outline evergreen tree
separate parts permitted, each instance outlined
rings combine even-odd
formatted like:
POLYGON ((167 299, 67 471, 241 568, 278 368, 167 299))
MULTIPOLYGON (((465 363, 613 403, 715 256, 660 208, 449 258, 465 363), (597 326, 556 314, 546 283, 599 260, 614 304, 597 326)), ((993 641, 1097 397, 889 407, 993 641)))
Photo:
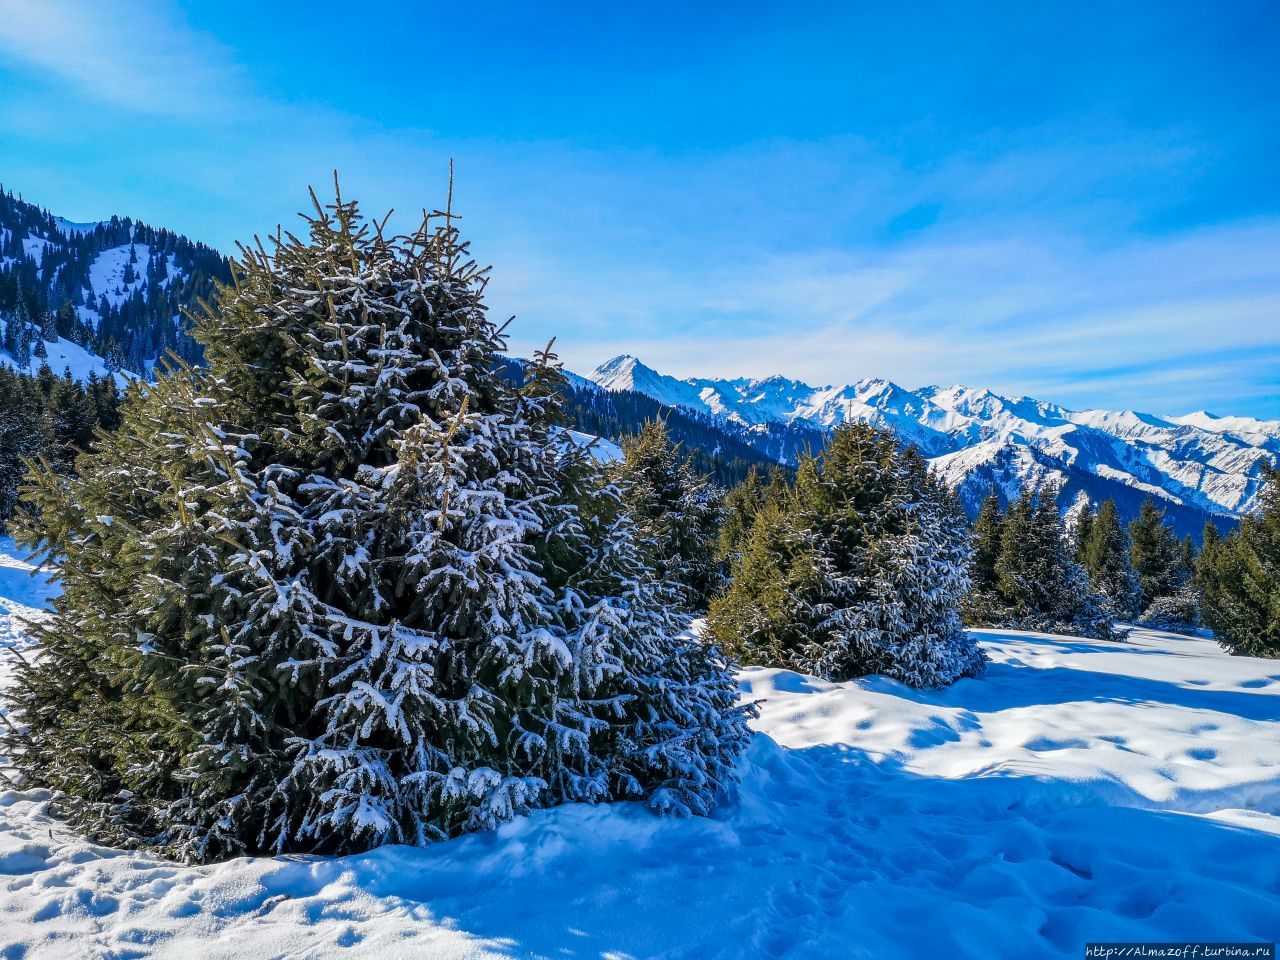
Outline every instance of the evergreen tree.
POLYGON ((1223 539, 1207 525, 1194 577, 1202 597, 1204 618, 1221 644, 1232 653, 1265 657, 1280 657, 1280 470, 1273 466, 1265 471, 1259 511, 1243 519, 1239 527, 1223 539))
POLYGON ((766 488, 757 469, 753 467, 748 472, 743 481, 730 488, 725 496, 720 527, 717 536, 716 559, 727 569, 742 552, 754 521, 765 500, 766 488))
POLYGON ((1142 502, 1138 516, 1129 525, 1132 564, 1139 576, 1144 604, 1149 605, 1159 598, 1173 594, 1184 583, 1185 573, 1180 570, 1180 544, 1170 525, 1165 522, 1164 514, 1150 496, 1142 502))
POLYGON ((1058 487, 1050 483, 1038 491, 1027 490, 1010 505, 1003 525, 1000 557, 996 565, 998 594, 1007 612, 1002 626, 1104 639, 1114 638, 1113 621, 1106 611, 1104 599, 1092 590, 1085 569, 1073 559, 1066 531, 1057 507, 1058 487))
POLYGON ((27 368, 31 362, 31 348, 32 332, 30 322, 30 316, 24 299, 19 299, 12 323, 12 337, 13 345, 10 351, 18 368, 27 368))
POLYGON ((655 419, 646 422, 637 435, 623 439, 624 460, 612 471, 624 503, 633 517, 650 564, 659 578, 681 588, 685 605, 694 610, 705 610, 711 597, 723 587, 723 571, 715 555, 724 497, 723 492, 706 477, 696 474, 688 460, 668 437, 663 421, 655 419))
POLYGON ((34 377, 0 365, 0 531, 4 531, 15 510, 19 508, 19 490, 27 471, 27 461, 41 459, 58 474, 71 474, 76 452, 92 448, 98 428, 112 429, 117 423, 118 392, 114 381, 94 379, 82 386, 67 375, 56 379, 46 365, 34 377))
POLYGON ((1196 554, 1192 538, 1188 536, 1176 544, 1175 555, 1169 578, 1170 592, 1157 598, 1146 607, 1139 622, 1143 625, 1172 630, 1194 630, 1200 627, 1202 619, 1201 604, 1201 592, 1195 581, 1196 554))
POLYGON ((1101 504, 1096 515, 1085 513, 1080 517, 1090 516, 1089 522, 1081 526, 1083 537, 1080 546, 1079 559, 1088 574, 1093 589, 1102 595, 1108 613, 1114 618, 1131 621, 1137 617, 1141 606, 1141 589, 1138 575, 1131 562, 1131 544, 1125 528, 1120 521, 1114 500, 1108 499, 1101 504))
POLYGON ((50 339, 66 339, 74 341, 78 324, 76 309, 69 303, 63 303, 54 316, 54 336, 50 339))
POLYGON ((970 571, 971 586, 964 603, 964 620, 970 626, 997 626, 1006 619, 998 589, 998 563, 1001 554, 1004 520, 999 494, 993 485, 983 501, 974 524, 974 548, 970 571))
POLYGON ((712 602, 708 624, 713 639, 750 661, 780 665, 836 680, 880 672, 915 686, 935 686, 981 672, 986 658, 963 630, 957 610, 968 587, 969 546, 965 519, 956 501, 914 451, 902 452, 892 433, 864 423, 837 428, 820 456, 809 456, 801 463, 794 486, 763 499, 740 555, 734 560, 730 590, 712 602))
POLYGON ((739 556, 732 563, 730 587, 725 594, 712 600, 707 624, 711 637, 736 656, 748 662, 780 666, 804 672, 816 672, 817 668, 810 643, 824 625, 822 612, 824 581, 819 571, 823 559, 808 541, 789 491, 785 498, 766 499, 756 514, 739 556))
POLYGON ((482 304, 486 273, 472 262, 449 213, 431 217, 411 236, 389 238, 340 198, 308 219, 308 238, 279 235, 273 250, 245 249, 236 282, 197 324, 208 367, 174 366, 124 404, 121 423, 69 483, 42 472, 30 492, 46 523, 24 533, 63 569, 64 593, 57 612, 37 628, 43 655, 20 671, 8 698, 19 722, 7 743, 27 780, 62 791, 69 817, 102 840, 204 859, 255 851, 351 851, 387 842, 418 843, 494 825, 522 811, 561 802, 645 798, 655 810, 704 814, 732 782, 750 709, 736 705, 737 686, 717 648, 682 636, 667 585, 653 576, 619 493, 580 449, 566 448, 555 431, 563 380, 549 353, 540 358, 523 390, 503 378, 497 356, 505 344, 482 304))
MULTIPOLYGON (((1092 536, 1092 530, 1095 517, 1095 512, 1090 502, 1086 502, 1076 517, 1072 532, 1072 542, 1074 546, 1074 559, 1088 569, 1089 565, 1087 555, 1092 536)), ((1114 501, 1110 501, 1112 505, 1114 511, 1114 501)))
POLYGON ((1173 572, 1173 580, 1180 588, 1185 586, 1193 581, 1196 562, 1196 550, 1193 538, 1188 533, 1180 542, 1173 572))

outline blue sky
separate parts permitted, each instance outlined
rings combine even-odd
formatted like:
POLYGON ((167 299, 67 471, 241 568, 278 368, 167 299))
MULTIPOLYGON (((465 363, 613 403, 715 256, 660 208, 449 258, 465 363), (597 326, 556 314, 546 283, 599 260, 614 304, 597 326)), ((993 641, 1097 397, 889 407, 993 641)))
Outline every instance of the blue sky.
POLYGON ((926 4, 860 3, 540 4, 128 2, 0 0, 0 182, 72 220, 128 214, 232 250, 235 242, 294 221, 309 184, 326 185, 333 167, 370 212, 410 211, 442 201, 450 157, 457 167, 456 200, 477 256, 495 266, 489 301, 496 314, 514 315, 513 349, 524 352, 555 334, 568 365, 581 371, 623 351, 675 375, 790 375, 821 384, 882 375, 908 386, 960 382, 1077 405, 1280 416, 1280 9, 1273 3, 926 4))

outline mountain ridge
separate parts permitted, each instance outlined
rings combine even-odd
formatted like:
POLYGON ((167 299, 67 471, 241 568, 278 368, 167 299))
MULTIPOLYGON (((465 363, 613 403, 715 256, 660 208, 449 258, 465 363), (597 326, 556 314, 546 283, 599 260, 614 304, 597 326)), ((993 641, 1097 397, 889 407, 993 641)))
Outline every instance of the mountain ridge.
POLYGON ((904 441, 915 444, 971 508, 993 483, 1008 497, 1024 484, 1054 479, 1065 484, 1066 500, 1084 493, 1093 500, 1120 492, 1126 502, 1150 494, 1165 502, 1183 526, 1208 519, 1234 520, 1256 508, 1263 464, 1280 457, 1280 422, 1196 412, 1172 418, 1139 411, 1077 410, 1028 396, 1008 397, 983 387, 931 385, 910 390, 884 378, 864 378, 847 384, 815 386, 781 376, 762 378, 676 378, 654 370, 632 355, 623 354, 600 365, 587 378, 605 390, 634 390, 737 426, 748 438, 762 427, 802 430, 808 439, 847 421, 872 421, 892 427, 904 441))
MULTIPOLYGON (((891 426, 905 442, 914 443, 958 493, 971 513, 992 484, 1007 498, 1027 483, 1056 479, 1064 485, 1064 508, 1084 495, 1093 500, 1115 497, 1123 513, 1132 514, 1147 494, 1160 498, 1178 530, 1198 535, 1206 520, 1228 525, 1256 505, 1262 462, 1280 457, 1280 422, 1197 411, 1175 417, 1137 411, 1075 410, 1027 396, 1008 397, 983 387, 931 385, 910 390, 882 377, 815 386, 785 376, 681 379, 657 371, 625 353, 600 365, 585 378, 571 375, 577 424, 615 440, 634 428, 636 417, 681 415, 679 431, 687 447, 700 449, 703 464, 726 483, 754 466, 795 463, 805 451, 820 449, 833 426, 849 420, 869 420, 891 426), (589 395, 593 390, 630 395, 623 405, 603 406, 589 395)), ((93 223, 73 223, 0 189, 0 362, 33 373, 45 362, 57 373, 69 368, 74 376, 147 373, 168 349, 197 364, 201 358, 181 311, 212 292, 214 279, 229 279, 230 262, 215 250, 173 232, 121 217, 93 223)))
POLYGON ((46 362, 57 374, 69 368, 74 377, 146 374, 158 359, 172 352, 188 362, 198 362, 203 353, 192 339, 185 311, 213 295, 216 281, 230 281, 230 262, 219 251, 175 232, 126 217, 83 223, 69 221, 0 188, 0 363, 33 374, 46 362))

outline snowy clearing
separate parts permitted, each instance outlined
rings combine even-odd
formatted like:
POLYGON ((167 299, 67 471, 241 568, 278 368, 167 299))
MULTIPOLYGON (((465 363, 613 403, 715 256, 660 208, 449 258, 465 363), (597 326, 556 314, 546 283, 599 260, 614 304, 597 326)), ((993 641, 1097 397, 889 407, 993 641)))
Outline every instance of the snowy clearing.
POLYGON ((20 366, 10 354, 0 349, 0 364, 34 376, 42 366, 48 365, 55 375, 62 376, 69 368, 73 379, 85 381, 91 373, 100 378, 115 376, 120 387, 127 386, 128 381, 135 379, 137 375, 125 370, 111 371, 102 358, 80 346, 64 338, 57 341, 45 344, 48 355, 45 359, 32 356, 27 366, 20 366))
MULTIPOLYGON (((420 849, 393 847, 347 858, 245 858, 213 866, 189 867, 85 843, 49 815, 47 794, 0 793, 0 958, 516 957, 1080 957, 1086 940, 1271 940, 1280 927, 1280 662, 1227 657, 1212 641, 1138 629, 1127 645, 1032 634, 981 633, 993 663, 986 677, 925 694, 881 678, 835 685, 781 670, 747 669, 741 676, 745 696, 764 701, 738 799, 709 819, 661 820, 634 804, 545 810, 488 833, 420 849)), ((0 591, 38 606, 52 591, 11 558, 0 571, 0 591)), ((34 614, 11 600, 0 609, 0 635, 13 642, 15 614, 34 614)))

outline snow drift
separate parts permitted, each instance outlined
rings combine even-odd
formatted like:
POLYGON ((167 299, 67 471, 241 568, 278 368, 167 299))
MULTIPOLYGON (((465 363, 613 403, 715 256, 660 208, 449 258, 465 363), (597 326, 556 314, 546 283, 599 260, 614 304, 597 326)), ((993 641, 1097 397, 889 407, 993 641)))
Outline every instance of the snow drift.
MULTIPOLYGON (((49 796, 39 792, 0 794, 0 956, 7 960, 73 957, 611 957, 1080 957, 1086 940, 1271 940, 1280 928, 1280 662, 1228 657, 1211 641, 1139 629, 1125 645, 1036 634, 981 632, 992 663, 985 677, 924 693, 880 677, 832 684, 782 670, 748 669, 741 673, 743 697, 763 702, 738 801, 709 818, 674 820, 651 816, 640 804, 572 805, 535 813, 496 830, 424 848, 387 847, 359 856, 247 858, 193 868, 84 843, 51 816, 49 796)), ((11 600, 0 613, 4 642, 22 643, 14 616, 38 614, 11 600)), ((49 591, 37 584, 20 598, 37 605, 49 591)))

